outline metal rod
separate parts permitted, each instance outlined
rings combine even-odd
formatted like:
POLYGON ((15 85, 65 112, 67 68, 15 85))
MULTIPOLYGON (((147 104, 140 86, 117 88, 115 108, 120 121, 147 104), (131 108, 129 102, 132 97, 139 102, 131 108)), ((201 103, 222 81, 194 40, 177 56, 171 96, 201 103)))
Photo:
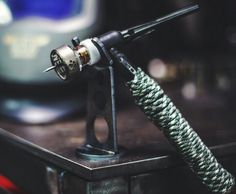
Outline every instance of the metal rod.
POLYGON ((185 8, 183 8, 179 10, 165 16, 157 19, 153 21, 140 25, 133 27, 130 28, 121 32, 121 33, 126 42, 128 40, 133 40, 143 36, 152 32, 156 30, 156 29, 160 24, 165 23, 169 21, 173 21, 173 19, 176 19, 183 16, 188 15, 198 10, 199 9, 199 5, 195 5, 185 8))

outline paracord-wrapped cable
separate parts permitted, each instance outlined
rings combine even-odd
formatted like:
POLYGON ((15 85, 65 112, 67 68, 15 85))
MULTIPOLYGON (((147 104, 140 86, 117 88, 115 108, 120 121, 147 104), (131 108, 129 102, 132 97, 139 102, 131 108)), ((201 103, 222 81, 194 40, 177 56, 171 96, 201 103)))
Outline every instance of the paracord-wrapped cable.
POLYGON ((158 128, 162 130, 165 135, 171 143, 177 150, 182 156, 184 160, 189 166, 193 172, 197 174, 201 181, 207 186, 209 190, 215 193, 225 194, 230 193, 235 183, 234 177, 218 163, 216 159, 194 130, 190 126, 186 120, 184 119, 179 111, 175 106, 167 95, 165 95, 163 91, 159 85, 139 68, 138 68, 134 74, 134 78, 127 83, 134 98, 136 103, 142 110, 145 114, 158 128))

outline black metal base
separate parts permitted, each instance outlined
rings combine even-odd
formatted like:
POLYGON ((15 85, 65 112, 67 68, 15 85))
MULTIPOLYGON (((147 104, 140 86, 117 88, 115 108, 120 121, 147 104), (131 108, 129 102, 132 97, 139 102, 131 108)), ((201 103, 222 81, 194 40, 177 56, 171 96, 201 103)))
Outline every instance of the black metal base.
POLYGON ((111 152, 113 151, 108 151, 104 149, 105 150, 89 145, 90 144, 86 144, 82 146, 77 148, 76 151, 76 156, 87 160, 103 160, 112 158, 116 158, 120 156, 124 151, 124 149, 119 148, 119 153, 111 152))

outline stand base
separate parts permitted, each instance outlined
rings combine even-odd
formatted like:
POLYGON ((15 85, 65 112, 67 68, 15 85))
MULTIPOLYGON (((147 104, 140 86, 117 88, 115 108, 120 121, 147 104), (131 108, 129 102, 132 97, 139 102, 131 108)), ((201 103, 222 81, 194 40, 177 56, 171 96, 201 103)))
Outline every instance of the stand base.
POLYGON ((102 159, 103 160, 108 158, 112 158, 119 157, 120 155, 119 153, 111 152, 113 151, 108 151, 104 149, 104 150, 90 145, 88 144, 83 145, 83 146, 76 149, 76 156, 83 158, 87 160, 98 160, 102 159))

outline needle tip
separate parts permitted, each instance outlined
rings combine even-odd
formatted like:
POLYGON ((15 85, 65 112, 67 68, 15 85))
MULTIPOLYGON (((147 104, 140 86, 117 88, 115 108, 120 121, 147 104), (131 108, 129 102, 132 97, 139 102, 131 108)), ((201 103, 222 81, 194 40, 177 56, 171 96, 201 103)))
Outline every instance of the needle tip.
POLYGON ((52 66, 43 71, 44 72, 48 72, 56 68, 54 67, 56 66, 52 66))

